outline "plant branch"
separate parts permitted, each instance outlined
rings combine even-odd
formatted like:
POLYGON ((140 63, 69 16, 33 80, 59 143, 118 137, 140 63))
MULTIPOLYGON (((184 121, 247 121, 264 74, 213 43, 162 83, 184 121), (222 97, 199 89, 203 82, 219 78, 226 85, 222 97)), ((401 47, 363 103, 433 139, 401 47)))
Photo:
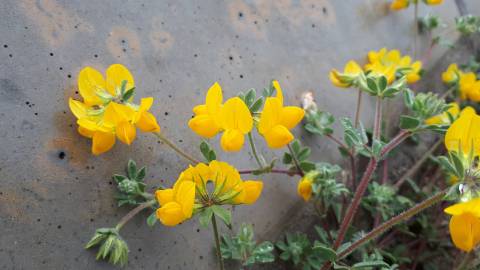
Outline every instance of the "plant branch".
POLYGON ((171 148, 181 156, 195 164, 200 163, 200 161, 191 156, 180 149, 172 142, 160 132, 156 132, 152 134, 154 134, 163 142, 171 148))
POLYGON ((220 247, 220 243, 219 236, 215 214, 213 214, 212 217, 212 224, 214 235, 216 247, 216 251, 218 262, 220 266, 220 270, 224 270, 225 269, 220 247))
MULTIPOLYGON (((270 170, 265 170, 264 174, 265 173, 271 173, 286 174, 291 176, 296 175, 301 175, 301 172, 299 171, 293 171, 285 169, 272 169, 270 170)), ((239 170, 239 174, 253 174, 263 170, 263 168, 259 170, 257 169, 255 169, 239 170)))
POLYGON ((373 135, 373 139, 379 139, 380 137, 381 131, 382 113, 382 99, 381 97, 377 97, 376 100, 376 108, 375 113, 373 135))
POLYGON ((356 128, 358 127, 360 115, 362 100, 362 90, 358 89, 358 93, 356 107, 355 119, 354 126, 356 128))
POLYGON ((251 132, 248 133, 248 138, 251 149, 257 163, 259 167, 260 168, 266 167, 264 166, 266 165, 262 163, 258 155, 254 141, 251 132))
POLYGON ((118 223, 115 228, 116 228, 118 232, 125 224, 139 213, 145 209, 149 208, 155 204, 156 202, 155 200, 151 200, 140 204, 129 212, 123 217, 121 219, 118 223))
POLYGON ((304 176, 304 173, 300 166, 300 164, 290 144, 287 145, 295 165, 295 166, 302 177, 304 176))

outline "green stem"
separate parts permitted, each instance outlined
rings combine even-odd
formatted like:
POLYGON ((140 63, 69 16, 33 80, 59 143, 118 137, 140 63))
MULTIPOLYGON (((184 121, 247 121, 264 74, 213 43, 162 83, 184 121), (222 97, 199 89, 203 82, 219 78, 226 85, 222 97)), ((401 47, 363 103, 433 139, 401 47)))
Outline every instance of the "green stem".
POLYGON ((293 162, 294 160, 294 165, 295 165, 298 171, 303 178, 304 174, 304 173, 300 166, 300 164, 290 144, 287 145, 290 153, 292 157, 293 162))
POLYGON ((468 266, 470 262, 471 256, 472 258, 470 251, 469 253, 465 253, 465 254, 462 260, 458 266, 458 267, 455 268, 455 270, 468 270, 468 266))
POLYGON ((337 258, 340 259, 348 255, 361 246, 366 243, 382 234, 389 229, 395 225, 399 223, 407 220, 417 214, 439 202, 443 200, 444 197, 447 193, 448 189, 442 191, 431 197, 419 203, 413 207, 398 215, 385 222, 372 230, 372 231, 365 235, 360 239, 351 244, 351 245, 338 254, 337 258))
POLYGON ((263 164, 257 152, 255 144, 251 132, 248 133, 248 138, 251 149, 257 163, 259 167, 260 168, 266 167, 265 166, 265 164, 263 164))
POLYGON ((373 135, 373 139, 379 139, 380 137, 381 131, 382 113, 382 99, 381 97, 377 97, 376 100, 376 108, 375 113, 373 135))
POLYGON ((361 109, 362 97, 362 92, 359 88, 358 91, 358 92, 356 108, 355 118, 354 127, 357 128, 359 123, 360 113, 361 109))
POLYGON ((195 164, 200 163, 200 161, 194 158, 180 149, 172 142, 168 139, 161 133, 160 132, 156 132, 152 134, 154 134, 163 142, 171 148, 181 156, 195 164))
POLYGON ((139 213, 144 210, 144 209, 149 208, 155 204, 156 202, 155 200, 151 200, 140 204, 129 212, 123 217, 121 219, 119 222, 115 227, 118 232, 125 224, 139 213))
POLYGON ((413 59, 416 59, 417 53, 417 46, 418 28, 418 1, 415 1, 414 8, 414 38, 413 55, 413 59))
POLYGON ((212 215, 212 222, 215 241, 216 247, 216 252, 218 261, 220 266, 220 270, 224 270, 224 264, 223 259, 221 253, 219 235, 215 215, 212 215))

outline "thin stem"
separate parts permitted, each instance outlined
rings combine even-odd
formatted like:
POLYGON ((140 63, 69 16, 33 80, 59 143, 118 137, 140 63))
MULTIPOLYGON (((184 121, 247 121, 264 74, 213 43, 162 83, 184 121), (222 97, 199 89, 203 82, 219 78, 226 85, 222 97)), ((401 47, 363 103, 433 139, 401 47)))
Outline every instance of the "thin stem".
MULTIPOLYGON (((271 173, 286 174, 291 176, 296 175, 300 175, 302 174, 298 171, 294 171, 283 169, 272 169, 264 172, 267 173, 271 173)), ((258 169, 248 169, 246 170, 240 170, 239 173, 242 174, 253 174, 259 171, 258 169)))
POLYGON ((385 222, 372 230, 372 231, 365 235, 360 239, 351 244, 351 245, 341 252, 336 256, 340 259, 348 255, 355 250, 364 244, 382 234, 389 229, 395 225, 399 223, 407 220, 417 214, 441 201, 447 193, 448 190, 443 190, 435 195, 421 202, 413 207, 398 215, 385 222))
POLYGON ((358 92, 356 108, 355 118, 354 127, 357 128, 359 123, 360 113, 361 109, 362 97, 362 92, 359 88, 358 91, 358 92))
POLYGON ((415 164, 404 174, 402 176, 396 183, 394 186, 397 190, 398 189, 402 186, 405 181, 418 171, 423 164, 436 150, 443 142, 444 141, 440 140, 434 144, 419 160, 417 160, 415 164))
POLYGON ((218 261, 220 266, 220 270, 224 270, 224 264, 223 259, 221 254, 220 245, 219 235, 215 215, 212 215, 212 222, 215 241, 216 247, 216 252, 218 261))
POLYGON ((467 267, 469 264, 472 257, 470 251, 469 253, 465 253, 465 254, 462 259, 463 260, 459 263, 458 267, 455 268, 455 270, 465 270, 469 269, 467 267))
POLYGON ((263 168, 265 166, 261 161, 257 153, 256 147, 251 132, 248 133, 248 138, 251 149, 254 156, 259 167, 259 168, 263 168))
POLYGON ((337 138, 330 134, 326 134, 325 136, 330 139, 338 145, 339 147, 344 149, 349 152, 350 155, 350 151, 348 147, 341 141, 337 138))
POLYGON ((140 204, 129 212, 123 217, 121 219, 115 228, 119 231, 126 223, 143 210, 147 208, 149 208, 155 204, 156 202, 155 200, 151 200, 144 203, 140 204))
POLYGON ((380 137, 381 130, 382 112, 382 99, 381 97, 377 97, 376 100, 376 106, 374 124, 373 135, 373 139, 379 139, 380 137))
POLYGON ((455 85, 451 87, 448 90, 439 97, 442 99, 444 99, 448 97, 450 93, 451 94, 455 89, 456 91, 457 86, 455 85))
POLYGON ((415 1, 414 10, 414 39, 413 54, 413 58, 416 59, 417 53, 417 38, 419 33, 418 32, 418 1, 415 1))
POLYGON ((304 173, 300 166, 300 164, 290 144, 287 145, 295 165, 295 166, 302 177, 304 176, 304 173))
POLYGON ((180 155, 186 159, 190 161, 195 164, 200 163, 200 161, 191 156, 180 149, 172 142, 168 139, 161 133, 160 132, 156 132, 152 134, 156 135, 162 142, 163 142, 171 148, 180 155))
POLYGON ((354 153, 354 149, 350 149, 342 142, 337 138, 330 134, 327 134, 326 137, 330 139, 334 142, 341 148, 342 148, 347 152, 349 156, 351 173, 351 179, 352 185, 355 189, 356 179, 356 162, 354 153))
POLYGON ((411 135, 411 132, 407 130, 402 130, 392 139, 391 139, 389 143, 384 146, 381 152, 380 156, 383 157, 388 154, 388 153, 402 142, 408 137, 411 135))

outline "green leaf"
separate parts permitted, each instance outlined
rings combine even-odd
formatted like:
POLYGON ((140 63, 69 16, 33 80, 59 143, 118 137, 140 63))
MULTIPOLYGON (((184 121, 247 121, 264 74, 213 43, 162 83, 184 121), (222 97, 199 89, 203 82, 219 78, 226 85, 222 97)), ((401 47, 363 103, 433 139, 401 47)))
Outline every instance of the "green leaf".
POLYGON ((124 101, 129 101, 133 96, 135 91, 135 87, 134 87, 130 89, 123 94, 122 99, 124 101))
POLYGON ((291 154, 287 152, 285 152, 282 159, 283 164, 291 164, 293 160, 291 154))
POLYGON ((372 93, 378 93, 378 88, 376 83, 374 79, 370 78, 367 78, 366 80, 368 88, 370 89, 372 93))
POLYGON ((213 211, 211 208, 212 207, 207 207, 200 211, 199 214, 199 221, 202 227, 207 228, 211 222, 213 211))
POLYGON ((368 261, 364 262, 360 262, 353 265, 351 269, 353 270, 353 269, 357 270, 358 269, 362 269, 376 267, 380 268, 381 267, 390 267, 388 266, 390 265, 383 261, 368 261))
POLYGON ((116 182, 117 183, 119 183, 126 179, 127 179, 127 177, 122 175, 115 174, 114 173, 113 178, 116 182))
POLYGON ((376 139, 374 139, 372 143, 372 152, 373 154, 377 159, 381 158, 381 153, 385 144, 381 141, 376 139))
POLYGON ((137 172, 136 180, 139 182, 142 182, 144 179, 146 175, 146 169, 147 168, 143 167, 137 172))
POLYGON ((317 241, 315 241, 313 248, 313 249, 316 253, 318 255, 322 258, 329 261, 335 261, 337 257, 336 251, 328 247, 317 241))
POLYGON ((257 113, 261 108, 264 102, 264 98, 262 97, 261 97, 255 101, 250 107, 250 111, 253 113, 257 113))
POLYGON ((231 220, 232 216, 231 215, 231 211, 228 210, 218 205, 214 205, 210 207, 215 215, 221 219, 227 226, 231 226, 231 220))
POLYGON ((307 172, 314 170, 315 170, 316 167, 314 163, 308 161, 304 161, 299 164, 299 165, 302 170, 302 171, 307 172))
POLYGON ((380 76, 378 80, 378 87, 380 92, 382 92, 386 89, 387 85, 387 80, 385 76, 380 76))
POLYGON ((421 122, 420 120, 414 117, 403 115, 401 115, 400 118, 400 128, 404 129, 413 130, 414 130, 420 126, 421 122))
POLYGON ((297 159, 300 161, 304 161, 308 159, 311 153, 311 149, 308 147, 303 148, 299 153, 298 152, 297 159))
POLYGON ((121 90, 120 94, 123 96, 125 94, 126 86, 126 85, 128 81, 126 80, 122 80, 121 85, 120 91, 121 90))
POLYGON ((251 88, 253 89, 248 90, 246 94, 245 95, 245 102, 248 108, 249 107, 254 103, 256 97, 256 93, 255 89, 251 88))
POLYGON ((413 106, 413 102, 415 97, 414 93, 409 89, 406 89, 404 92, 404 103, 406 107, 411 108, 413 106))
POLYGON ((147 219, 147 224, 149 227, 153 227, 157 222, 158 218, 157 220, 156 212, 154 211, 153 210, 152 215, 151 213, 147 219))
POLYGON ((131 158, 128 162, 127 166, 127 170, 128 178, 132 180, 135 179, 136 179, 137 172, 136 165, 135 160, 134 162, 131 158))
POLYGON ((299 153, 301 149, 301 145, 299 141, 298 140, 294 140, 291 144, 293 152, 296 156, 298 156, 298 152, 299 153))

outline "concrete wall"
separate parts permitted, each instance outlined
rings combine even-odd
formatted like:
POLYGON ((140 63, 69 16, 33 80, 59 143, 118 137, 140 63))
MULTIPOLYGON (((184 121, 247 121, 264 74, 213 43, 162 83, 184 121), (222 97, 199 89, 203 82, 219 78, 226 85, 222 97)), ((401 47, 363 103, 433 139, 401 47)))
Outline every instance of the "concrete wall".
MULTIPOLYGON (((205 91, 214 82, 219 80, 227 97, 252 87, 261 89, 272 79, 278 79, 285 90, 288 102, 297 105, 300 94, 306 90, 314 91, 319 105, 337 116, 352 116, 355 92, 334 88, 328 80, 328 71, 333 67, 341 68, 348 59, 361 60, 368 50, 384 47, 398 48, 407 54, 411 46, 413 9, 390 14, 384 0, 348 0, 215 1, 211 0, 185 1, 119 1, 3 0, 0 4, 0 269, 114 269, 106 263, 95 261, 94 252, 82 249, 97 227, 113 226, 127 210, 116 208, 111 174, 122 172, 128 159, 133 158, 138 164, 148 166, 147 182, 152 186, 162 183, 169 186, 187 164, 148 134, 141 134, 130 148, 119 143, 107 154, 96 157, 89 152, 90 142, 77 134, 75 120, 67 105, 68 96, 75 96, 77 75, 82 66, 91 65, 102 70, 117 61, 126 65, 135 76, 138 96, 153 96, 157 99, 151 111, 157 116, 164 133, 190 152, 198 155, 197 146, 200 141, 186 126, 193 106, 203 100, 205 91)), ((128 269, 212 269, 215 265, 211 232, 200 228, 197 221, 193 220, 174 228, 159 226, 148 228, 145 223, 146 214, 138 217, 123 229, 122 234, 128 241, 131 251, 128 269)), ((296 194, 296 179, 274 175, 263 177, 265 188, 262 196, 254 206, 237 207, 234 211, 235 225, 248 221, 254 224, 258 238, 277 237, 287 213, 303 205, 296 194)), ((301 134, 312 146, 317 160, 338 161, 339 156, 333 144, 301 134)), ((221 159, 231 162, 241 169, 250 168, 256 164, 246 149, 241 153, 229 154, 221 153, 221 159)), ((450 23, 457 12, 453 1, 447 0, 442 6, 431 8, 420 7, 421 15, 432 10, 450 23)), ((372 102, 367 99, 361 119, 369 126, 373 109, 372 102)), ((466 2, 473 13, 480 11, 480 3, 470 0, 466 2)), ((445 52, 441 49, 434 52, 432 63, 445 52)), ((259 140, 263 154, 272 156, 259 140)))

